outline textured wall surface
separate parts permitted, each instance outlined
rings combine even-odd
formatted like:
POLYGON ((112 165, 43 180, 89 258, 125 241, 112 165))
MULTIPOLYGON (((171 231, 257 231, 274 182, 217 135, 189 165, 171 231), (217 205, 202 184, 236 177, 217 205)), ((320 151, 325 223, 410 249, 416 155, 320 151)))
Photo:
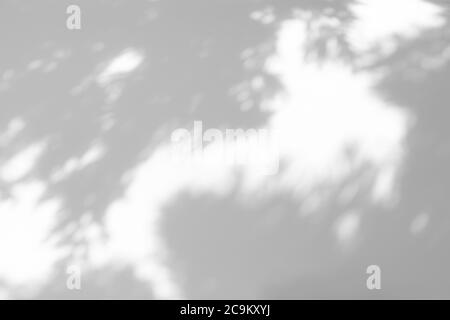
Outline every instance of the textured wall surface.
POLYGON ((450 110, 450 2, 442 0, 276 0, 76 0, 0 1, 0 299, 305 299, 314 298, 351 299, 450 298, 450 211, 448 198, 450 187, 450 110))

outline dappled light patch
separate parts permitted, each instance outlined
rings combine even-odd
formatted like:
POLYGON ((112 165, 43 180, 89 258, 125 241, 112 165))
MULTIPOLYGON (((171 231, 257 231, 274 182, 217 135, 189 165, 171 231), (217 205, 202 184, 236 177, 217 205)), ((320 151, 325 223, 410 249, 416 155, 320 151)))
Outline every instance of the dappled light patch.
MULTIPOLYGON (((119 0, 113 4, 84 2, 79 5, 90 12, 90 20, 79 30, 54 31, 53 19, 19 33, 28 41, 5 40, 4 61, 0 61, 0 214, 0 297, 61 296, 68 297, 119 297, 122 289, 140 297, 173 298, 250 298, 270 296, 278 291, 288 298, 326 293, 341 298, 341 288, 357 286, 358 274, 372 258, 380 259, 399 273, 398 260, 412 261, 429 253, 428 247, 442 245, 448 234, 443 213, 448 211, 445 192, 448 179, 441 176, 450 154, 445 139, 449 50, 447 42, 448 14, 443 5, 423 0, 294 1, 269 4, 265 1, 209 2, 138 1, 132 4, 119 0), (69 292, 65 286, 67 265, 79 268, 86 277, 82 292, 69 292), (180 158, 174 136, 180 128, 189 144, 180 158), (408 250, 411 243, 418 244, 417 254, 408 250), (270 137, 270 143, 259 143, 261 136, 270 137), (257 132, 257 139, 251 139, 249 132, 257 132), (305 292, 305 286, 318 292, 305 292), (197 136, 198 122, 203 126, 197 136)), ((6 6, 30 19, 29 27, 46 7, 11 3, 6 6)), ((426 260, 413 271, 427 270, 426 260)), ((407 292, 399 279, 399 293, 407 292)))

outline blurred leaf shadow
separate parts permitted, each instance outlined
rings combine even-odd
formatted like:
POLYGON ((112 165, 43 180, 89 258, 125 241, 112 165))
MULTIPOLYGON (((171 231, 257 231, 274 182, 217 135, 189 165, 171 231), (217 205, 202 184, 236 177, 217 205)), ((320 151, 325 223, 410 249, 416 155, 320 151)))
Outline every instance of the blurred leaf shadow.
MULTIPOLYGON (((101 222, 105 211, 112 202, 122 196, 127 186, 122 178, 153 151, 170 130, 201 118, 211 127, 261 127, 270 115, 255 108, 243 112, 230 90, 255 75, 268 76, 260 73, 265 59, 273 50, 272 42, 277 24, 261 25, 248 18, 253 11, 269 6, 273 8, 279 21, 290 17, 297 7, 321 15, 330 15, 348 24, 353 18, 348 5, 354 1, 221 1, 135 2, 131 5, 125 1, 75 1, 83 10, 83 29, 78 34, 65 30, 65 8, 74 1, 48 1, 32 4, 4 1, 0 12, 2 49, 0 56, 0 71, 14 70, 14 74, 0 93, 0 126, 5 129, 15 119, 22 119, 26 128, 6 146, 1 146, 0 160, 4 161, 33 142, 45 140, 49 146, 26 179, 36 178, 48 182, 46 197, 63 199, 63 208, 55 234, 87 213, 101 222), (119 90, 118 96, 108 102, 108 91, 94 81, 102 67, 125 50, 130 48, 143 52, 144 62, 130 75, 113 83, 119 90), (100 159, 60 181, 52 182, 52 175, 72 158, 79 158, 99 142, 106 152, 100 159), (243 69, 241 54, 250 48, 255 49, 251 67, 243 69), (82 89, 81 94, 70 94, 78 84, 82 89), (111 119, 114 125, 104 130, 104 123, 111 119)), ((183 193, 166 208, 163 234, 170 249, 173 268, 180 276, 188 298, 360 297, 406 297, 408 286, 425 289, 420 295, 449 296, 447 272, 450 261, 446 248, 449 233, 447 164, 449 156, 447 114, 449 63, 445 62, 431 71, 423 69, 417 61, 438 55, 443 51, 450 36, 447 10, 445 27, 424 33, 414 41, 399 40, 397 52, 366 68, 387 70, 388 74, 377 88, 381 96, 413 111, 417 118, 415 127, 408 138, 409 155, 402 180, 401 201, 398 207, 389 210, 368 206, 364 199, 354 200, 367 218, 362 244, 349 257, 339 251, 330 232, 333 213, 345 211, 330 200, 320 224, 309 224, 298 218, 299 204, 287 195, 279 195, 252 206, 240 202, 237 191, 222 198, 206 194, 195 198, 183 193), (366 292, 363 269, 377 260, 388 270, 386 278, 391 282, 387 295, 366 292), (432 212, 431 240, 411 238, 408 226, 413 216, 424 210, 432 212), (409 280, 418 274, 422 277, 411 285, 409 280)), ((123 298, 152 298, 151 290, 134 278, 130 271, 103 270, 85 277, 94 288, 81 295, 64 290, 65 273, 57 274, 36 297, 87 298, 123 298)), ((327 30, 311 42, 310 53, 327 59, 328 41, 335 40, 342 58, 351 65, 357 58, 340 29, 327 30)), ((0 191, 7 196, 15 184, 0 181, 0 191)), ((274 92, 268 90, 253 98, 255 105, 274 92)), ((77 245, 71 232, 64 240, 64 244, 77 245)), ((278 87, 277 79, 267 79, 275 92, 278 87)), ((437 5, 448 6, 444 1, 434 1, 437 5)))

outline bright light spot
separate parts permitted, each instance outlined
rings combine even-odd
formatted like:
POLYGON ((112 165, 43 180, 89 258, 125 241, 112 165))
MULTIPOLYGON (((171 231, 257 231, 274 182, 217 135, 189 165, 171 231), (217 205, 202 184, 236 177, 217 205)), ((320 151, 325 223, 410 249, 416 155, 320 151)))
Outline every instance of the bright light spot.
POLYGON ((278 77, 284 89, 270 101, 265 103, 274 113, 269 122, 270 129, 278 135, 280 154, 288 163, 285 174, 281 175, 281 187, 298 191, 300 197, 307 195, 320 185, 337 183, 363 165, 368 164, 379 176, 373 201, 385 201, 392 193, 395 185, 394 181, 403 155, 403 143, 410 121, 410 116, 403 110, 382 100, 372 88, 379 78, 378 74, 355 72, 344 63, 334 59, 321 62, 302 58, 307 47, 308 31, 306 23, 300 20, 291 20, 282 24, 278 37, 276 54, 267 62, 267 70, 278 77))
POLYGON ((61 205, 58 200, 49 200, 41 201, 41 197, 45 191, 45 186, 40 182, 35 181, 18 185, 13 188, 12 197, 6 200, 0 200, 0 282, 5 282, 9 287, 19 286, 23 290, 30 292, 35 290, 51 276, 53 266, 61 257, 61 252, 56 249, 56 239, 51 236, 51 232, 56 222, 56 217, 61 205))
POLYGON ((98 75, 97 79, 97 83, 102 86, 104 86, 121 77, 122 77, 138 68, 144 60, 144 55, 138 51, 134 49, 127 49, 122 53, 111 61, 102 72, 98 75))
POLYGON ((6 182, 14 182, 19 180, 23 178, 32 171, 38 159, 44 150, 46 145, 44 142, 38 142, 40 143, 35 143, 23 150, 18 153, 14 156, 6 163, 0 168, 0 178, 6 182))
POLYGON ((65 179, 70 175, 77 171, 83 170, 86 167, 100 160, 103 156, 105 152, 104 147, 100 144, 95 144, 79 158, 72 158, 67 161, 62 168, 53 173, 52 177, 52 181, 55 182, 65 179))
POLYGON ((20 118, 15 118, 11 120, 10 120, 8 124, 7 128, 4 133, 0 134, 0 146, 6 145, 10 143, 25 127, 25 122, 20 118))
POLYGON ((360 224, 360 217, 358 213, 353 211, 344 214, 343 216, 339 217, 335 224, 336 235, 340 243, 344 245, 348 244, 355 236, 357 231, 360 224))
POLYGON ((398 0, 394 1, 388 0, 360 0, 355 4, 351 5, 351 11, 356 17, 355 21, 351 26, 348 34, 348 38, 353 50, 360 54, 369 52, 370 50, 379 49, 381 55, 387 55, 392 53, 397 49, 396 37, 401 37, 405 39, 410 39, 418 36, 424 30, 430 28, 436 28, 442 26, 445 22, 443 15, 443 9, 437 5, 421 0, 398 0))
POLYGON ((2 288, 0 285, 0 300, 6 300, 10 299, 9 297, 8 290, 6 288, 2 288))
POLYGON ((275 16, 272 8, 268 7, 263 10, 257 11, 255 11, 250 14, 250 18, 253 20, 260 22, 262 24, 270 24, 274 22, 275 20, 275 16))

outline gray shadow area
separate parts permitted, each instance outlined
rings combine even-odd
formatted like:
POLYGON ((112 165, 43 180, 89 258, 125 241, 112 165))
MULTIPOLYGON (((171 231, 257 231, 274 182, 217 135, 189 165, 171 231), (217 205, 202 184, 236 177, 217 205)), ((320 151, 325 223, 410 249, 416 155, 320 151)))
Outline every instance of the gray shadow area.
MULTIPOLYGON (((449 208, 447 195, 450 188, 448 111, 450 71, 450 7, 446 1, 422 1, 441 9, 444 23, 439 27, 422 30, 413 38, 394 37, 395 50, 385 54, 372 47, 373 62, 360 65, 360 55, 349 42, 345 28, 357 18, 351 8, 357 1, 268 1, 264 0, 178 1, 42 1, 35 3, 7 0, 0 3, 0 172, 0 221, 8 222, 16 202, 21 204, 17 189, 33 181, 41 181, 46 188, 36 201, 36 207, 56 198, 61 203, 46 239, 57 239, 55 246, 64 251, 52 265, 52 270, 34 290, 25 289, 27 276, 11 277, 15 262, 9 256, 25 256, 17 264, 40 260, 39 254, 32 260, 19 239, 0 247, 0 292, 13 299, 159 299, 152 282, 140 277, 132 265, 114 260, 83 273, 81 291, 66 290, 66 267, 75 258, 89 260, 90 237, 79 234, 89 224, 100 226, 100 238, 108 242, 107 213, 113 203, 127 197, 131 185, 130 174, 167 142, 172 131, 200 119, 209 128, 263 128, 271 124, 276 112, 257 107, 284 89, 282 79, 266 72, 267 59, 277 53, 277 37, 283 22, 296 17, 299 10, 308 13, 308 27, 323 16, 337 20, 340 27, 321 29, 308 40, 304 58, 315 57, 317 64, 338 60, 353 72, 384 73, 373 89, 378 97, 414 115, 414 123, 405 137, 406 156, 401 164, 397 202, 389 207, 371 202, 370 186, 362 185, 348 202, 342 203, 339 194, 366 178, 368 170, 361 165, 340 181, 322 186, 328 196, 310 216, 304 208, 314 192, 296 197, 294 188, 278 188, 275 179, 289 174, 289 162, 282 158, 279 174, 254 192, 244 192, 245 172, 230 171, 234 185, 222 195, 207 191, 193 192, 195 181, 173 192, 161 209, 159 236, 166 250, 165 264, 186 299, 450 299, 449 208), (336 224, 349 212, 362 212, 357 236, 353 240, 347 252, 335 237, 336 224), (15 156, 44 141, 45 147, 26 174, 20 175, 21 167, 7 166, 15 156), (109 77, 105 76, 108 64, 125 53, 139 60, 136 67, 109 77), (71 3, 82 7, 82 30, 70 31, 65 27, 66 9, 71 3), (365 268, 373 263, 382 268, 382 290, 367 290, 365 268), (266 83, 264 89, 239 96, 255 77, 266 83), (270 23, 259 23, 258 9, 272 14, 270 23), (277 191, 261 197, 266 187, 277 191), (251 55, 246 64, 242 56, 251 55)), ((143 189, 143 198, 152 203, 159 197, 143 189)), ((36 209, 26 207, 25 212, 31 222, 36 209)), ((324 114, 311 120, 321 122, 329 117, 324 114)), ((223 181, 213 181, 209 187, 214 190, 223 181)), ((125 210, 123 214, 135 220, 133 213, 125 210)))

